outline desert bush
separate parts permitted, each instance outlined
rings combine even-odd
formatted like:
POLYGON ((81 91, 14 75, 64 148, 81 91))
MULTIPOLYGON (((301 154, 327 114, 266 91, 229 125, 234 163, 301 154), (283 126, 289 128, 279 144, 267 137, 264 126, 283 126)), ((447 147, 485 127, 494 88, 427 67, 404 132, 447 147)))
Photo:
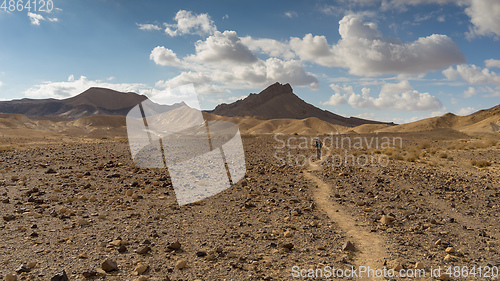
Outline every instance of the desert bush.
POLYGON ((487 167, 492 165, 491 164, 491 163, 485 160, 471 160, 471 165, 481 168, 487 167))

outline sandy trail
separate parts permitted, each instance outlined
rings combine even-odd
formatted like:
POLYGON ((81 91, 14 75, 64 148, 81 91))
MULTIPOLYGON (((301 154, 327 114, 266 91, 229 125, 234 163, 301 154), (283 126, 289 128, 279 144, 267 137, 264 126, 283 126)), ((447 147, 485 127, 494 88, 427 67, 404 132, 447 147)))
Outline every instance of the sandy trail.
MULTIPOLYGON (((335 222, 338 227, 347 234, 348 239, 354 244, 356 249, 354 259, 356 267, 365 266, 374 269, 383 269, 383 260, 387 255, 385 250, 386 248, 384 240, 376 234, 358 225, 357 219, 346 211, 343 206, 330 199, 330 186, 310 172, 322 170, 322 167, 318 164, 314 163, 308 167, 308 169, 303 171, 304 176, 313 182, 317 185, 313 195, 315 201, 319 208, 327 214, 331 220, 335 222)), ((368 278, 366 274, 360 278, 355 278, 359 280, 386 280, 383 278, 376 278, 372 277, 368 278)), ((323 157, 328 157, 329 153, 323 157)))

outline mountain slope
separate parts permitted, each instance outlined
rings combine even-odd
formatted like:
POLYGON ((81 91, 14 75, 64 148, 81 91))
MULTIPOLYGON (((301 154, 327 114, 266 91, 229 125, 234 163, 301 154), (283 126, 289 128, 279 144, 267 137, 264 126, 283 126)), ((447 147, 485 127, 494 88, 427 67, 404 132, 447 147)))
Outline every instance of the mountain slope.
POLYGON ((489 109, 481 110, 466 116, 458 116, 452 113, 448 113, 441 116, 429 118, 409 123, 386 128, 378 130, 378 132, 405 132, 424 131, 449 128, 466 133, 479 133, 477 132, 485 133, 496 132, 498 127, 500 124, 500 105, 498 105, 489 109))
POLYGON ((382 122, 372 121, 353 117, 347 118, 316 107, 307 103, 294 94, 292 87, 288 84, 283 85, 277 82, 264 90, 258 94, 251 94, 246 98, 230 104, 224 104, 218 105, 215 109, 209 112, 214 114, 231 117, 240 116, 242 117, 247 116, 265 119, 302 119, 314 117, 332 124, 353 127, 364 124, 385 124, 382 122))
POLYGON ((9 113, 22 114, 28 116, 53 116, 66 117, 70 119, 77 119, 83 117, 95 115, 125 115, 132 107, 148 98, 134 93, 123 93, 109 89, 99 88, 90 88, 77 96, 61 100, 53 99, 25 99, 0 102, 0 112, 5 113, 9 113))

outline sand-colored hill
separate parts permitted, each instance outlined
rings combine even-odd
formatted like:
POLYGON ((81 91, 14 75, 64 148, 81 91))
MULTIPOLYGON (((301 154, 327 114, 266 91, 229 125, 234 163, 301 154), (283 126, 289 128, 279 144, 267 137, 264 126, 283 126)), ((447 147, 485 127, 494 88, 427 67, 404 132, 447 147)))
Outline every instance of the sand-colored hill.
POLYGON ((452 113, 448 113, 444 115, 421 120, 414 122, 385 128, 377 130, 377 132, 406 132, 427 131, 431 130, 449 128, 466 133, 494 133, 499 131, 497 126, 500 126, 500 105, 498 105, 489 109, 481 110, 466 116, 459 116, 452 113))

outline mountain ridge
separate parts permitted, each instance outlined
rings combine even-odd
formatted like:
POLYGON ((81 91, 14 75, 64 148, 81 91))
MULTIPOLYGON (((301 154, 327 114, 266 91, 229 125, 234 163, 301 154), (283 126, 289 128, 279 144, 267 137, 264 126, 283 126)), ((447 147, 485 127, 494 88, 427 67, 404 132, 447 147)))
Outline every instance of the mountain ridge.
POLYGON ((349 127, 353 127, 365 124, 385 124, 394 125, 394 123, 389 123, 363 119, 355 117, 344 117, 326 110, 320 109, 306 102, 293 93, 292 87, 288 84, 282 84, 276 82, 257 94, 252 93, 244 99, 228 104, 221 104, 217 106, 212 110, 207 112, 218 115, 229 117, 234 117, 238 116, 242 117, 247 116, 254 118, 267 120, 274 119, 302 119, 314 117, 332 124, 349 127))

